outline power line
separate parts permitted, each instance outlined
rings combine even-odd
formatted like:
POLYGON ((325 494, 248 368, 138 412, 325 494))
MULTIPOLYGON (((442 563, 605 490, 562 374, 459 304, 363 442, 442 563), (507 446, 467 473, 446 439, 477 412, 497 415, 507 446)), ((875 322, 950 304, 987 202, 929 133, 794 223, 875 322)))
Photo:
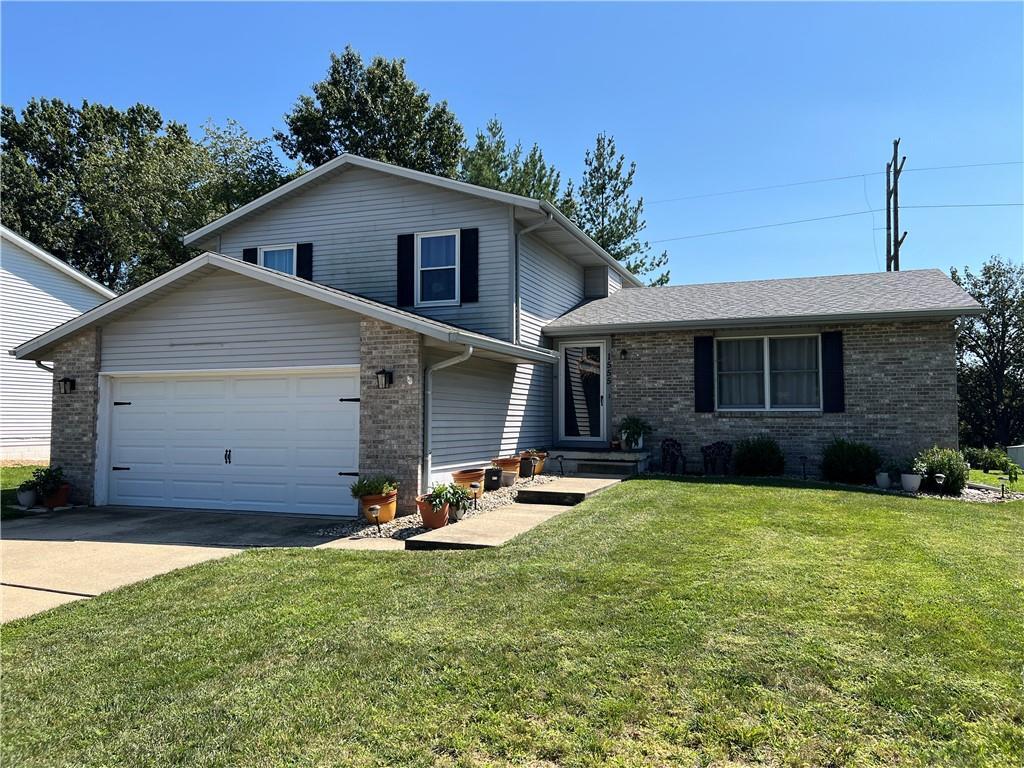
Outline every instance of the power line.
MULTIPOLYGON (((793 182, 752 187, 723 191, 645 201, 645 205, 653 205, 665 203, 698 199, 785 188, 856 179, 884 174, 884 171, 862 173, 793 182)), ((938 166, 915 168, 905 168, 904 173, 971 168, 1016 165, 1023 165, 1024 161, 1003 161, 999 162, 976 163, 938 166)))
MULTIPOLYGON (((875 208, 830 215, 751 226, 711 232, 665 238, 649 241, 653 244, 700 238, 732 233, 764 229, 843 218, 880 212, 885 209, 875 208)), ((958 208, 1000 207, 1023 207, 1024 203, 1010 202, 1012 203, 1001 202, 999 203, 964 204, 910 205, 902 205, 902 209, 958 208)))

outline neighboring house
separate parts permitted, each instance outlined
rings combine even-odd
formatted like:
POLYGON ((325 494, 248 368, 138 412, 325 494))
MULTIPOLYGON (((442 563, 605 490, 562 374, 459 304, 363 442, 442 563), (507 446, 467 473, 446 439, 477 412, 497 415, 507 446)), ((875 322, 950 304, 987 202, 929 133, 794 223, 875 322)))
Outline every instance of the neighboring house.
POLYGON ((51 411, 53 379, 49 372, 36 366, 31 360, 15 360, 7 351, 113 297, 115 293, 6 227, 0 226, 0 344, 3 350, 0 365, 0 457, 7 460, 47 462, 50 449, 51 411))
POLYGON ((97 503, 343 514, 356 511, 346 492, 355 474, 393 473, 401 482, 401 507, 411 509, 415 493, 461 469, 527 448, 607 449, 616 423, 628 414, 645 417, 656 427, 653 439, 679 438, 693 467, 704 443, 764 432, 777 436, 796 472, 802 455, 815 472, 822 444, 836 434, 867 440, 888 453, 908 453, 932 444, 957 444, 953 319, 982 309, 938 270, 714 285, 646 288, 550 204, 346 155, 312 171, 184 238, 203 255, 16 349, 19 358, 55 360, 56 376, 77 378, 77 391, 54 400, 61 428, 54 433, 53 457, 74 480, 80 499, 97 503))

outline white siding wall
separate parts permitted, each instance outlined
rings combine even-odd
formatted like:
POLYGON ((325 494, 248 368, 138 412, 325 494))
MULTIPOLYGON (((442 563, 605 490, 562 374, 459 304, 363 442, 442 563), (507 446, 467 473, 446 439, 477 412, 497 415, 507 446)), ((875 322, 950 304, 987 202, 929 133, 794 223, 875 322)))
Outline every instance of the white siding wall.
MULTIPOLYGON (((512 454, 528 448, 551 446, 551 365, 514 365, 472 358, 465 363, 438 371, 434 376, 433 395, 433 456, 432 473, 434 482, 443 480, 455 469, 486 465, 492 457, 512 454)), ((432 363, 444 358, 432 352, 428 362, 432 363)))
POLYGON ((295 196, 278 202, 203 242, 201 247, 240 258, 244 248, 283 243, 313 242, 313 280, 392 305, 397 301, 397 235, 453 228, 479 228, 480 301, 457 307, 425 308, 414 310, 424 315, 506 340, 510 339, 512 304, 510 284, 511 270, 511 220, 508 206, 366 169, 352 167, 323 182, 311 185, 295 196))
POLYGON ((610 295, 623 287, 623 277, 613 270, 609 269, 608 272, 608 294, 610 295))
POLYGON ((38 368, 32 361, 15 360, 7 353, 11 349, 105 301, 103 297, 83 284, 5 239, 0 239, 0 364, 0 442, 3 456, 46 459, 49 451, 52 384, 51 374, 38 368))
POLYGON ((102 371, 170 370, 339 365, 359 364, 359 318, 356 314, 231 273, 213 272, 102 328, 102 371))
POLYGON ((584 271, 582 267, 557 254, 532 236, 528 235, 520 239, 520 298, 521 304, 520 335, 522 343, 543 346, 544 342, 542 331, 543 326, 578 305, 584 299, 584 271))

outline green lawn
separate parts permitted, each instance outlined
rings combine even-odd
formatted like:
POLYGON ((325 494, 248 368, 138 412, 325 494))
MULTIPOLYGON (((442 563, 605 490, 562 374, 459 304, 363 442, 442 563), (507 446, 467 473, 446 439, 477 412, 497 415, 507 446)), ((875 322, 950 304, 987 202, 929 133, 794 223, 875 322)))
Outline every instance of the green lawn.
POLYGON ((0 519, 9 519, 23 515, 24 513, 12 507, 17 504, 17 489, 20 484, 31 477, 32 472, 38 466, 21 465, 23 466, 0 467, 0 519))
POLYGON ((2 632, 3 762, 10 765, 139 766, 399 766, 954 765, 1015 766, 1024 765, 1024 504, 984 505, 820 489, 648 480, 624 483, 496 551, 415 554, 265 549, 187 569, 6 626, 2 632))
MULTIPOLYGON (((1000 482, 999 477, 1006 477, 1005 473, 993 471, 987 472, 977 469, 970 469, 970 481, 995 487, 1000 487, 1000 482)), ((1017 481, 1006 483, 1007 488, 1024 493, 1024 473, 1019 473, 1017 481)))

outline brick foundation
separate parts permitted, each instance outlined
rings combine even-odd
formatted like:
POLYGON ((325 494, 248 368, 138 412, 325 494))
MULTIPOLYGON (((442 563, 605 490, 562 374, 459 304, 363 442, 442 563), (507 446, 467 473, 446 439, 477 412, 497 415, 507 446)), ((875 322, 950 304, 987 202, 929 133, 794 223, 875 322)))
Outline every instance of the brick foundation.
MULTIPOLYGON (((701 446, 719 440, 733 443, 744 437, 767 433, 778 441, 785 454, 787 474, 801 472, 800 456, 806 456, 809 476, 817 476, 823 448, 835 435, 868 443, 892 459, 908 456, 933 445, 956 447, 958 440, 955 343, 955 333, 951 321, 821 326, 813 331, 843 330, 845 387, 845 413, 754 412, 694 413, 693 336, 712 335, 712 331, 666 331, 614 335, 611 340, 609 385, 615 424, 628 414, 645 418, 654 428, 648 444, 656 461, 660 456, 660 441, 670 437, 680 441, 690 469, 702 469, 701 446)), ((752 331, 749 335, 795 332, 808 329, 776 328, 752 331)))
POLYGON ((93 504, 94 492, 98 391, 98 372, 100 364, 100 332, 94 328, 82 332, 63 342, 53 353, 54 382, 65 377, 74 378, 76 383, 75 391, 59 395, 55 385, 52 403, 50 465, 62 467, 72 487, 72 502, 93 504))
POLYGON ((423 439, 422 346, 420 335, 377 320, 363 318, 360 323, 360 476, 384 474, 393 475, 399 479, 399 511, 415 512, 415 498, 419 491, 423 439), (376 371, 382 368, 394 371, 393 385, 387 390, 377 389, 376 371))

